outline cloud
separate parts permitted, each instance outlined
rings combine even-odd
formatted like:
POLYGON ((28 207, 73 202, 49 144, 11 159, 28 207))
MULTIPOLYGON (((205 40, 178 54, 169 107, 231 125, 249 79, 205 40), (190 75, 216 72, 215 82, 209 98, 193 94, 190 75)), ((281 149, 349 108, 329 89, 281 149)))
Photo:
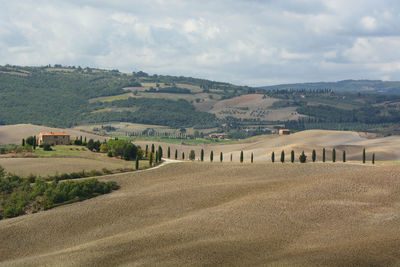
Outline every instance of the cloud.
POLYGON ((392 0, 383 0, 378 3, 373 0, 284 0, 280 1, 260 0, 223 0, 219 1, 169 0, 130 1, 126 0, 107 1, 103 0, 75 0, 56 2, 41 0, 4 1, 0 13, 0 64, 40 65, 51 64, 76 65, 115 69, 128 72, 141 70, 151 73, 192 76, 240 84, 257 85, 310 81, 329 81, 353 78, 378 79, 398 78, 400 74, 400 55, 397 51, 400 43, 399 26, 400 2, 392 0))

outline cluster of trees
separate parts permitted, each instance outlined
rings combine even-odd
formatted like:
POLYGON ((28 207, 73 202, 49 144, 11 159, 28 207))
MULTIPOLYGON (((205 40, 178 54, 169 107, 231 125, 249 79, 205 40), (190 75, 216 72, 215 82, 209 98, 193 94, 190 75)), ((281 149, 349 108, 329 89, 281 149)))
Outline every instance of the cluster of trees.
POLYGON ((115 182, 101 182, 95 179, 90 179, 82 181, 71 181, 59 182, 56 180, 49 182, 43 179, 36 179, 32 180, 32 177, 23 178, 14 174, 6 173, 4 169, 0 165, 0 219, 9 218, 25 214, 28 208, 30 212, 35 212, 40 210, 47 209, 60 205, 75 202, 94 197, 99 195, 108 193, 119 188, 115 182))
POLYGON ((190 127, 194 126, 198 128, 211 127, 209 128, 215 127, 217 123, 215 115, 205 112, 196 111, 193 105, 183 99, 176 100, 162 99, 157 98, 153 99, 147 98, 129 98, 125 100, 118 100, 110 102, 96 102, 91 104, 90 108, 94 110, 102 110, 106 108, 132 108, 132 112, 127 110, 121 112, 111 111, 91 113, 86 116, 86 122, 91 123, 109 121, 119 121, 139 123, 160 125, 164 125, 176 128, 186 127, 190 127))

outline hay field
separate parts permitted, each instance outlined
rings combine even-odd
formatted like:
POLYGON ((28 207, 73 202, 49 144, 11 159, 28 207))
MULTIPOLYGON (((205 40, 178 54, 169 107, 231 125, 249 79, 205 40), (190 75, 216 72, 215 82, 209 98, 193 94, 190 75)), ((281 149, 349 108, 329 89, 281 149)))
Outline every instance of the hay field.
MULTIPOLYGON (((0 166, 4 167, 6 171, 19 175, 26 176, 30 174, 43 175, 52 175, 56 173, 68 173, 80 171, 101 170, 104 168, 111 170, 122 168, 135 168, 135 161, 127 161, 116 159, 100 159, 80 158, 76 158, 0 158, 0 166)), ((147 161, 141 161, 140 167, 141 166, 149 165, 147 161)))
POLYGON ((55 128, 44 126, 35 125, 29 124, 18 124, 16 125, 0 125, 0 144, 8 144, 13 143, 20 144, 22 139, 30 136, 37 135, 41 132, 48 131, 65 132, 71 135, 71 139, 75 139, 75 138, 80 136, 87 137, 87 139, 93 138, 94 140, 98 140, 102 141, 109 138, 108 137, 96 135, 91 133, 87 133, 79 130, 73 129, 67 129, 55 128))
POLYGON ((85 201, 38 213, 0 221, 0 266, 124 266, 147 265, 175 266, 188 265, 228 265, 253 266, 257 265, 290 266, 398 266, 400 262, 400 166, 386 166, 376 167, 346 164, 237 164, 177 163, 149 171, 115 175, 101 180, 114 180, 121 186, 121 190, 85 201))

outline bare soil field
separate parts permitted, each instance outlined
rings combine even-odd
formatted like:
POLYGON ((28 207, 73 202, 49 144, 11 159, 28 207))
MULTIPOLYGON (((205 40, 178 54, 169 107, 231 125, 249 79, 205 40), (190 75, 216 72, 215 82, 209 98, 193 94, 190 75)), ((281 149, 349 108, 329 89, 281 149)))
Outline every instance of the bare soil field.
POLYGON ((46 131, 50 131, 65 132, 71 135, 71 139, 82 136, 88 139, 93 138, 94 140, 98 140, 102 141, 109 138, 106 137, 84 132, 79 130, 73 129, 66 129, 54 128, 29 124, 18 124, 16 125, 0 125, 0 144, 6 144, 15 143, 20 144, 22 139, 30 136, 37 135, 41 132, 46 131))
MULTIPOLYGON (((108 159, 71 158, 0 158, 0 166, 4 167, 7 172, 14 173, 18 175, 26 176, 30 174, 41 175, 52 175, 56 173, 68 173, 80 171, 101 170, 104 168, 111 170, 122 168, 135 168, 135 161, 126 161, 112 158, 108 159)), ((146 165, 148 165, 146 160, 146 165)))
POLYGON ((124 266, 147 265, 175 266, 190 265, 265 266, 399 266, 400 260, 400 166, 368 166, 348 164, 297 164, 179 163, 148 171, 122 174, 101 178, 101 180, 115 180, 122 188, 110 194, 38 213, 0 221, 0 266, 124 266))

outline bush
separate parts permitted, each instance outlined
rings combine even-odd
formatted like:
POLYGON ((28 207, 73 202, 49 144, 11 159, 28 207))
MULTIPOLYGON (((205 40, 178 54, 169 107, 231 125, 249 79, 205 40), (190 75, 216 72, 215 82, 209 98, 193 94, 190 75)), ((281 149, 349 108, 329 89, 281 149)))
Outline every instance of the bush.
POLYGON ((191 160, 195 160, 195 151, 193 150, 191 150, 189 154, 189 159, 191 160))
POLYGON ((307 157, 304 153, 304 150, 299 157, 300 164, 301 163, 306 163, 307 157))
POLYGON ((51 144, 45 143, 43 143, 42 146, 44 151, 52 151, 51 144))

